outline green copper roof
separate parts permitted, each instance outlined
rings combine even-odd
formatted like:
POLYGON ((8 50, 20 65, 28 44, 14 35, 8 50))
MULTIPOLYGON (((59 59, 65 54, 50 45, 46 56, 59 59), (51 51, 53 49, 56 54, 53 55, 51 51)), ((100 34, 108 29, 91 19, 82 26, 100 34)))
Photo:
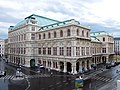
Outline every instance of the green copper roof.
POLYGON ((93 32, 89 35, 94 36, 98 36, 105 35, 109 35, 107 32, 103 31, 98 31, 100 32, 93 32))
POLYGON ((120 40, 120 37, 115 37, 114 40, 120 40))
POLYGON ((37 26, 38 24, 41 28, 41 26, 45 26, 51 24, 61 22, 53 19, 52 19, 41 16, 33 14, 29 16, 25 18, 25 19, 18 23, 12 28, 13 30, 25 25, 27 21, 28 20, 32 20, 32 19, 36 21, 37 21, 37 26))
POLYGON ((90 37, 92 42, 100 42, 100 40, 93 36, 90 37))
POLYGON ((72 25, 77 25, 83 28, 89 29, 91 28, 87 27, 80 25, 81 24, 77 21, 73 19, 69 19, 71 20, 67 20, 65 21, 59 22, 52 24, 41 27, 40 28, 39 30, 43 30, 50 29, 58 27, 63 27, 64 26, 74 24, 72 25))

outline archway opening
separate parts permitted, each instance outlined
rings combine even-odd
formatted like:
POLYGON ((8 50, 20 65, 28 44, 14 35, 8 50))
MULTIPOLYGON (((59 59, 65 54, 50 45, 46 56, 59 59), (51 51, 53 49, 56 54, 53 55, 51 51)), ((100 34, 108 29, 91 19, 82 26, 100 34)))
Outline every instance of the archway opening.
POLYGON ((71 72, 72 70, 71 63, 69 62, 67 62, 67 72, 71 72))
POLYGON ((87 70, 89 70, 89 60, 87 60, 87 70))
POLYGON ((79 72, 79 62, 77 62, 76 65, 76 71, 79 72))
POLYGON ((102 60, 103 64, 107 63, 106 62, 106 57, 104 56, 103 55, 102 60))
POLYGON ((86 62, 82 61, 82 72, 85 72, 85 63, 86 62))
POLYGON ((64 62, 59 62, 60 66, 60 71, 63 71, 64 69, 64 62))
POLYGON ((30 62, 30 67, 33 68, 35 67, 35 59, 31 59, 30 62))

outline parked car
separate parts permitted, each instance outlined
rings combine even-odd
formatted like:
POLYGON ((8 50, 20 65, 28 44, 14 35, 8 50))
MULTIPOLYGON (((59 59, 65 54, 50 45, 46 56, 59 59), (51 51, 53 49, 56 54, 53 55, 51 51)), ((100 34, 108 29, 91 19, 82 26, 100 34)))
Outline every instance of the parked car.
POLYGON ((0 71, 0 76, 5 76, 6 74, 6 72, 4 71, 0 71))
POLYGON ((110 69, 112 67, 111 63, 107 63, 106 65, 106 69, 110 69))
POLYGON ((42 65, 39 65, 40 70, 41 69, 45 69, 46 68, 42 65))
POLYGON ((116 65, 115 61, 114 63, 113 61, 111 64, 111 67, 115 67, 116 65))
POLYGON ((119 65, 120 63, 120 62, 115 62, 116 65, 119 65))
POLYGON ((16 73, 16 77, 23 77, 23 73, 22 72, 17 70, 16 73))
POLYGON ((96 64, 92 64, 91 66, 95 71, 97 67, 97 65, 96 64))

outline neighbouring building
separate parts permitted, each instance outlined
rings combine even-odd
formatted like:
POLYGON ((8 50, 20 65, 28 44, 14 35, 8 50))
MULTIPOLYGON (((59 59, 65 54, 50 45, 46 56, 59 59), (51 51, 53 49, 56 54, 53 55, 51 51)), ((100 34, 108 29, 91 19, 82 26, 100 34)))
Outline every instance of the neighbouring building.
POLYGON ((5 42, 4 45, 5 46, 4 49, 4 54, 5 58, 8 58, 8 39, 5 39, 4 42, 5 42))
POLYGON ((4 40, 1 39, 0 42, 0 57, 4 56, 4 40))
POLYGON ((120 55, 120 37, 116 37, 118 38, 114 38, 114 51, 116 55, 120 55))
POLYGON ((39 64, 43 64, 46 68, 50 68, 55 70, 74 73, 81 72, 91 69, 91 65, 94 64, 98 64, 102 63, 111 62, 114 54, 113 49, 113 37, 107 33, 105 32, 95 32, 90 34, 90 28, 82 25, 77 21, 73 19, 64 21, 60 21, 33 14, 32 14, 14 26, 10 26, 8 34, 8 56, 9 62, 17 64, 20 64, 27 67, 33 67, 38 65, 39 64))

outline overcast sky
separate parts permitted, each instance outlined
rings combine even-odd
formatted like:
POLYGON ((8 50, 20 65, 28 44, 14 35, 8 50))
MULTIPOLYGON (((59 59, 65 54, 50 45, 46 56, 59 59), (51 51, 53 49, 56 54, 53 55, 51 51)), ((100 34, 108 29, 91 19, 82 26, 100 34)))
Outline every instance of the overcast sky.
POLYGON ((35 14, 62 21, 64 20, 71 19, 75 19, 81 23, 82 25, 86 25, 91 27, 91 31, 106 31, 112 34, 113 36, 118 37, 120 34, 120 4, 120 0, 0 0, 0 38, 4 38, 3 39, 7 38, 7 35, 9 26, 14 25, 22 20, 26 17, 32 14, 35 14))

